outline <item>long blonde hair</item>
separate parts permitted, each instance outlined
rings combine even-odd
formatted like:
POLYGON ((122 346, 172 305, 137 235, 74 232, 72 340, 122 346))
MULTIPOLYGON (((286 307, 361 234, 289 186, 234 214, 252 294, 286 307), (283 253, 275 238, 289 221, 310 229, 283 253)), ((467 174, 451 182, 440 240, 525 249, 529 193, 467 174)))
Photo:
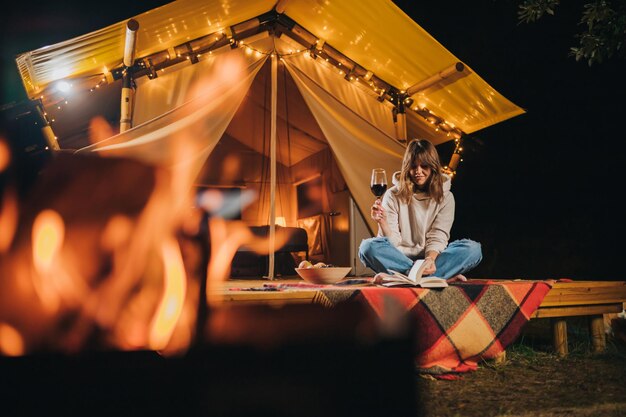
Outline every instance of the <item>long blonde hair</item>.
POLYGON ((408 203, 414 193, 418 191, 417 187, 411 178, 410 171, 415 165, 425 165, 431 168, 431 173, 425 186, 425 192, 438 203, 443 202, 443 186, 444 178, 442 172, 442 165, 437 151, 434 145, 429 141, 425 139, 413 139, 408 144, 403 158, 399 181, 397 185, 400 197, 408 203))

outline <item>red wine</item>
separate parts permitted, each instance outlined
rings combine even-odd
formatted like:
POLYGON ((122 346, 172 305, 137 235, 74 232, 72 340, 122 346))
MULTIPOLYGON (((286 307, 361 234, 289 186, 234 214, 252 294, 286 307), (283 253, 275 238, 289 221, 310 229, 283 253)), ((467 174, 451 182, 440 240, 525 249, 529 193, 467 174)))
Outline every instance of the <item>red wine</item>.
POLYGON ((374 195, 378 198, 380 197, 386 192, 387 186, 386 184, 372 184, 371 186, 371 190, 374 195))

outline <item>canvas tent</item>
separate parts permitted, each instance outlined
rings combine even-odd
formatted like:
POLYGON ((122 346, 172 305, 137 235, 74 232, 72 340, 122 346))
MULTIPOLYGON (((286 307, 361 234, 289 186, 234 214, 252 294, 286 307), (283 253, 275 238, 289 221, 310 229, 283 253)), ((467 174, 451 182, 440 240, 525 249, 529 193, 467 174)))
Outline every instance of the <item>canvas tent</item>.
POLYGON ((278 216, 291 226, 299 223, 295 184, 321 175, 323 212, 333 212, 333 196, 348 193, 367 222, 372 196, 368 186, 371 168, 384 167, 390 173, 399 167, 406 138, 425 137, 437 144, 450 141, 523 113, 522 109, 507 100, 421 28, 389 0, 365 0, 357 2, 290 0, 233 0, 226 3, 215 1, 179 0, 83 36, 19 55, 16 60, 29 98, 40 99, 60 147, 112 155, 128 156, 159 165, 188 167, 191 180, 204 185, 245 187, 258 197, 242 216, 249 224, 274 224, 278 216), (125 101, 132 111, 132 127, 90 145, 87 139, 91 117, 100 115, 117 124, 125 111, 125 101), (59 81, 70 81, 74 93, 55 90, 59 81), (130 44, 132 61, 124 63, 130 44))

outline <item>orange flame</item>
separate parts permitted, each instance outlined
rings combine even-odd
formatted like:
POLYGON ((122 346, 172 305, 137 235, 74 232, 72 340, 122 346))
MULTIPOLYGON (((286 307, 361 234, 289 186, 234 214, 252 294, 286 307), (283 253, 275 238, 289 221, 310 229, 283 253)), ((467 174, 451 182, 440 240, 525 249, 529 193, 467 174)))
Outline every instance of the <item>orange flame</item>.
POLYGON ((243 223, 235 222, 228 223, 224 219, 218 218, 212 218, 209 223, 212 252, 210 261, 207 270, 207 287, 206 300, 209 305, 214 305, 222 300, 211 289, 217 287, 214 284, 222 282, 226 280, 230 271, 230 263, 239 247, 251 239, 252 235, 249 229, 243 223))
POLYGON ((164 286, 164 293, 153 319, 149 341, 150 348, 157 350, 165 348, 174 330, 182 311, 186 292, 186 276, 182 258, 178 244, 174 240, 169 240, 163 243, 162 250, 162 255, 165 267, 164 286))
POLYGON ((9 148, 7 144, 3 139, 4 138, 0 138, 0 172, 1 172, 7 169, 9 165, 10 161, 10 152, 9 148))
POLYGON ((9 356, 19 356, 24 354, 24 341, 22 337, 18 331, 14 328, 7 324, 0 323, 0 353, 9 356))
POLYGON ((18 216, 18 205, 14 190, 10 189, 7 189, 4 196, 0 202, 1 205, 0 210, 0 253, 6 252, 11 244, 13 240, 17 226, 18 216))
POLYGON ((91 143, 96 143, 104 140, 114 135, 113 129, 103 116, 97 116, 92 118, 90 122, 89 129, 90 133, 89 138, 91 143))
POLYGON ((60 303, 60 295, 56 289, 54 282, 58 277, 56 274, 52 274, 52 266, 61 248, 63 241, 65 229, 63 220, 57 212, 52 210, 44 210, 38 215, 33 224, 32 235, 32 249, 33 261, 37 274, 33 278, 34 287, 43 305, 50 310, 58 310, 60 303))
MULTIPOLYGON (((265 254, 269 253, 270 245, 270 239, 255 237, 245 223, 238 221, 227 221, 218 217, 210 219, 209 226, 210 232, 212 253, 207 272, 207 289, 206 300, 209 305, 214 305, 218 304, 222 301, 221 297, 211 289, 217 288, 219 283, 227 280, 229 276, 231 262, 236 252, 242 245, 246 245, 250 249, 259 254, 265 254)), ((284 233, 275 237, 274 247, 282 247, 287 241, 289 237, 288 233, 284 233)))
MULTIPOLYGON (((177 241, 184 220, 189 220, 190 192, 193 182, 212 147, 197 139, 206 129, 206 121, 182 114, 180 129, 169 134, 167 151, 162 151, 164 163, 156 163, 153 189, 142 203, 141 212, 120 210, 115 201, 102 199, 110 204, 100 217, 76 215, 78 210, 66 210, 74 197, 71 186, 59 200, 51 193, 44 196, 60 211, 46 210, 36 214, 30 238, 16 235, 29 228, 30 210, 20 217, 18 197, 5 191, 0 204, 0 256, 11 261, 0 266, 10 279, 0 281, 0 288, 9 290, 0 294, 0 308, 7 298, 12 297, 9 307, 0 309, 0 353, 16 354, 38 346, 75 350, 82 348, 95 334, 100 342, 124 349, 153 349, 168 353, 185 349, 193 336, 198 303, 206 302, 199 290, 201 280, 227 280, 232 257, 241 244, 250 242, 253 236, 243 223, 226 224, 222 219, 211 224, 212 254, 207 276, 197 277, 198 268, 185 268, 197 249, 197 240, 177 241), (9 320, 17 310, 20 320, 9 320)), ((206 83, 198 83, 193 96, 211 98, 243 75, 243 63, 233 58, 206 83)), ((89 124, 91 142, 99 142, 112 136, 116 131, 102 118, 96 118, 89 124)), ((102 155, 142 159, 144 149, 134 150, 130 148, 107 152, 102 155)), ((0 140, 0 172, 8 168, 10 161, 7 145, 0 140)), ((233 159, 226 161, 225 176, 234 178, 240 162, 233 159)), ((82 207, 88 210, 93 201, 84 198, 82 207)), ((85 183, 67 184, 81 190, 85 183)), ((245 198, 254 198, 242 192, 242 205, 245 198)), ((130 133, 119 140, 133 138, 130 133)))
POLYGON ((35 266, 40 273, 44 273, 48 272, 56 255, 57 255, 62 244, 64 236, 64 223, 62 218, 56 211, 50 210, 44 210, 38 215, 33 224, 32 236, 33 244, 33 258, 35 266))

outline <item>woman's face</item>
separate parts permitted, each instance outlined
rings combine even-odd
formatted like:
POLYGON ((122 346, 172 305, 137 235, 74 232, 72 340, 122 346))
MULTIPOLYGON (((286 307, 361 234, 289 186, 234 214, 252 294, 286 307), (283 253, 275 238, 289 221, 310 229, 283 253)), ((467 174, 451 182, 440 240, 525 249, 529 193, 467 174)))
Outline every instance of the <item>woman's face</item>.
POLYGON ((409 171, 410 176, 412 181, 416 184, 418 188, 422 189, 428 181, 429 178, 432 172, 432 170, 430 166, 423 164, 421 164, 415 159, 409 171))

